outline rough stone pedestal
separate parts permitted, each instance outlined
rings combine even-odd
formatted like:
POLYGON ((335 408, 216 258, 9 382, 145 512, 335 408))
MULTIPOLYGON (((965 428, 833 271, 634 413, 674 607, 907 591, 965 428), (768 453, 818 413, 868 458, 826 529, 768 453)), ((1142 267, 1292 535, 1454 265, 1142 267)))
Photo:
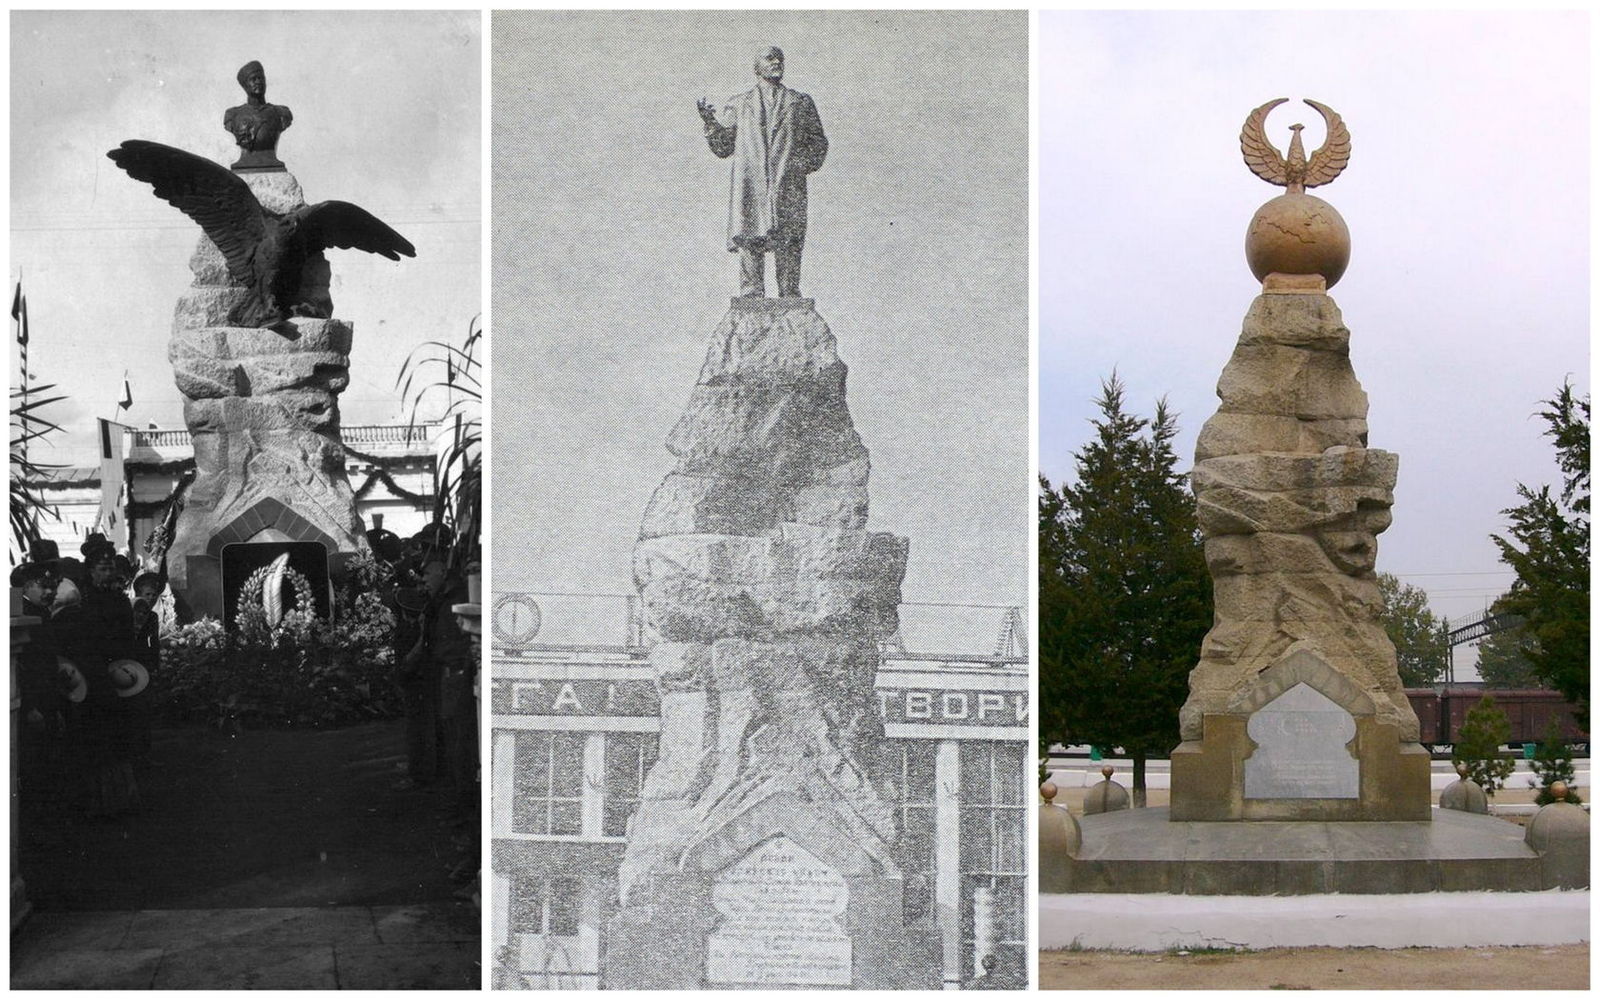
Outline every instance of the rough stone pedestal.
POLYGON ((833 336, 809 299, 736 299, 708 346, 700 377, 667 446, 678 462, 648 503, 634 557, 634 573, 656 642, 650 657, 661 696, 660 754, 643 787, 619 875, 621 909, 609 923, 601 979, 612 988, 730 988, 771 987, 936 988, 943 968, 936 929, 905 924, 898 830, 891 796, 869 770, 884 736, 873 693, 880 638, 894 631, 908 541, 866 529, 869 462, 844 400, 846 375, 833 336))
POLYGON ((1367 401, 1348 360, 1349 334, 1332 299, 1321 293, 1263 294, 1252 305, 1234 353, 1218 382, 1219 410, 1201 430, 1192 480, 1215 598, 1215 620, 1190 679, 1190 695, 1180 713, 1182 743, 1172 754, 1171 820, 1429 821, 1431 814, 1428 753, 1418 744, 1418 724, 1400 683, 1394 650, 1378 619, 1382 604, 1375 576, 1376 536, 1388 526, 1399 460, 1390 453, 1367 448, 1367 401))
MULTIPOLYGON (((328 549, 335 571, 345 558, 365 547, 364 534, 347 477, 339 427, 338 395, 347 387, 352 325, 336 319, 294 318, 272 329, 228 326, 227 315, 247 292, 230 278, 220 251, 203 235, 190 263, 195 282, 177 304, 169 353, 194 449, 197 470, 167 556, 170 578, 185 617, 223 615, 220 553, 225 544, 248 541, 318 541, 328 549)), ((294 176, 281 172, 241 174, 266 208, 285 213, 305 203, 294 176)), ((319 254, 305 264, 304 299, 331 312, 327 261, 319 254)))

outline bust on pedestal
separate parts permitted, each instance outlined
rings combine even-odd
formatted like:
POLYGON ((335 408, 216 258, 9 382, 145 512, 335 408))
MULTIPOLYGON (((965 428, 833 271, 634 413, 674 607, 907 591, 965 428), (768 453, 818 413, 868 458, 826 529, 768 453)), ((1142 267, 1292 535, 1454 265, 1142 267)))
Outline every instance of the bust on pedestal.
POLYGON ((181 615, 224 616, 221 563, 224 546, 249 542, 318 542, 326 548, 336 573, 346 557, 366 547, 339 436, 338 395, 347 387, 352 325, 332 317, 328 247, 355 248, 393 259, 416 254, 410 242, 358 206, 334 200, 307 206, 298 181, 275 156, 278 135, 293 121, 287 108, 265 104, 265 72, 253 61, 238 73, 250 101, 227 112, 224 122, 244 152, 232 170, 179 149, 143 140, 126 140, 108 158, 199 224, 204 232, 189 263, 195 282, 177 303, 169 352, 194 446, 196 473, 166 556, 181 615))

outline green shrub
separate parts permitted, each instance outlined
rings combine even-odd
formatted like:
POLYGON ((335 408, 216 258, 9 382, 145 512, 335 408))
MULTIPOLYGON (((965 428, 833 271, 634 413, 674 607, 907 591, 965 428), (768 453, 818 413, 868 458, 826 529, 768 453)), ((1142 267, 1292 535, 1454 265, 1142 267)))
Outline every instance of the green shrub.
POLYGON ((1490 797, 1503 786, 1515 768, 1514 760, 1501 756, 1500 747, 1509 740, 1511 733, 1510 722, 1505 713, 1496 706, 1492 696, 1484 695, 1477 705, 1468 711, 1457 737, 1452 755, 1452 762, 1457 765, 1466 764, 1468 778, 1477 783, 1490 797))
POLYGON ((1566 801, 1576 804, 1581 803, 1575 783, 1575 770, 1570 746, 1562 736, 1558 718, 1551 718, 1539 742, 1530 766, 1537 779, 1533 787, 1537 787, 1536 805, 1546 805, 1556 800, 1549 790, 1556 781, 1564 782, 1568 788, 1566 801))

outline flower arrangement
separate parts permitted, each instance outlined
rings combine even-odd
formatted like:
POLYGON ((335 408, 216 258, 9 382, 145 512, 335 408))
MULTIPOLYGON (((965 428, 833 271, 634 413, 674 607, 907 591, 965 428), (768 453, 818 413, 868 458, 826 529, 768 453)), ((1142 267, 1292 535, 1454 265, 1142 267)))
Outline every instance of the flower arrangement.
POLYGON ((243 601, 231 636, 218 620, 206 618, 174 629, 162 637, 162 664, 151 676, 156 710, 168 723, 191 724, 201 721, 234 731, 249 726, 308 728, 335 726, 403 715, 403 700, 394 666, 394 614, 382 596, 388 580, 384 568, 366 556, 353 560, 346 584, 335 596, 335 614, 330 621, 317 618, 307 594, 296 594, 298 606, 284 613, 278 624, 270 624, 259 602, 243 601))

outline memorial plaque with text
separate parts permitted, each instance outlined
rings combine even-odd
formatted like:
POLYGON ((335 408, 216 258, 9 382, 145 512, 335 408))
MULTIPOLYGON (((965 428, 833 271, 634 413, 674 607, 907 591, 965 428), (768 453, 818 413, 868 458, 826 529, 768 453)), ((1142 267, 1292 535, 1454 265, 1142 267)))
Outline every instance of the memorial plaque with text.
POLYGON ((1247 724, 1248 735, 1258 746, 1244 764, 1244 799, 1353 799, 1359 797, 1359 764, 1346 746, 1356 733, 1354 717, 1338 704, 1305 683, 1298 683, 1253 714, 1247 724))
POLYGON ((766 842, 723 872, 712 887, 712 901, 722 920, 708 939, 706 977, 710 982, 767 985, 845 986, 851 985, 852 946, 840 923, 849 899, 848 885, 838 873, 788 838, 780 836, 766 842))

